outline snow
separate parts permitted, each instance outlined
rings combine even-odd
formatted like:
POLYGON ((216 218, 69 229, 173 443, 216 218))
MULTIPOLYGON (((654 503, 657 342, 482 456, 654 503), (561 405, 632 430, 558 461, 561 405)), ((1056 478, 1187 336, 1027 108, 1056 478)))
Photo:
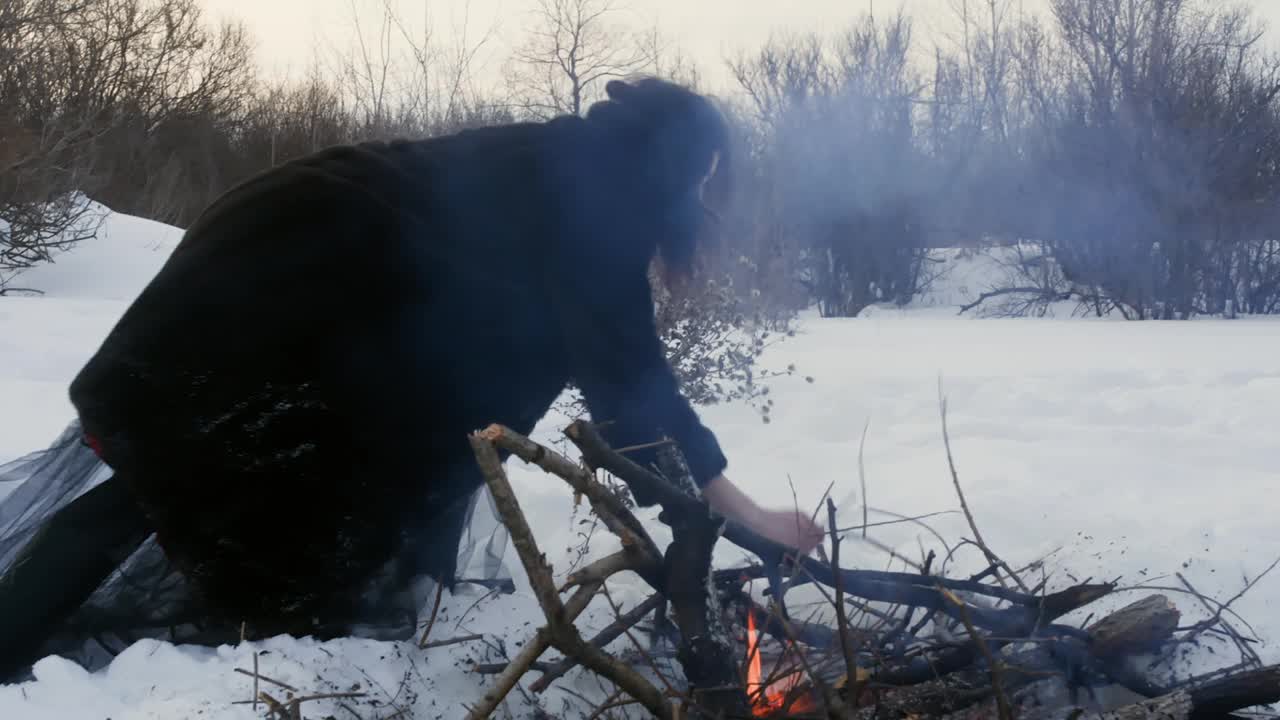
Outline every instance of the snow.
POLYGON ((5 398, 0 413, 0 463, 47 445, 73 416, 70 403, 66 398, 66 386, 133 299, 159 269, 182 236, 179 229, 145 219, 114 213, 98 204, 89 213, 104 218, 96 238, 55 254, 54 262, 27 270, 12 285, 42 291, 40 296, 17 295, 0 298, 0 398, 5 398))
MULTIPOLYGON (((745 405, 712 406, 702 412, 732 460, 728 476, 765 504, 815 506, 831 483, 844 526, 860 522, 859 447, 866 426, 863 460, 872 520, 958 508, 942 442, 938 392, 946 394, 952 451, 968 501, 987 543, 1017 566, 1057 550, 1048 566, 1055 588, 1076 578, 1121 579, 1122 585, 1177 585, 1177 571, 1207 594, 1227 599, 1280 554, 1280 537, 1274 530, 1274 480, 1280 457, 1273 418, 1280 403, 1280 324, 1271 319, 1136 323, 1090 319, 978 319, 956 316, 955 306, 980 292, 997 263, 961 252, 949 254, 950 271, 924 300, 907 309, 875 308, 853 321, 803 317, 798 336, 771 349, 764 362, 777 368, 793 362, 816 383, 790 378, 772 382, 775 407, 769 425, 745 405)), ((0 717, 127 720, 173 716, 239 720, 264 716, 247 704, 253 680, 233 670, 251 668, 257 650, 263 674, 309 693, 360 690, 370 695, 346 702, 368 718, 406 709, 415 717, 458 717, 485 692, 485 680, 467 670, 467 661, 497 662, 501 643, 512 656, 538 625, 538 610, 515 556, 508 554, 518 593, 487 597, 471 586, 447 595, 433 638, 483 632, 488 640, 422 651, 411 645, 350 639, 323 643, 284 637, 211 650, 140 641, 102 672, 88 673, 58 657, 41 661, 31 682, 0 687, 0 717)), ((21 285, 45 290, 45 296, 0 299, 0 463, 48 444, 72 417, 65 386, 180 238, 179 229, 111 213, 101 236, 22 276, 21 285)), ((564 484, 514 460, 508 467, 527 516, 558 576, 568 571, 588 524, 564 484)), ((1268 641, 1280 630, 1275 605, 1280 577, 1267 577, 1233 606, 1268 641)), ((912 558, 938 541, 916 525, 873 529, 872 537, 912 558)), ((972 535, 961 515, 951 514, 928 521, 949 542, 972 535)), ((884 552, 849 541, 847 562, 884 568, 884 552)), ((618 583, 613 598, 626 607, 644 597, 644 588, 629 578, 618 583)), ((552 690, 541 703, 555 715, 583 705, 566 693, 552 690)), ((617 549, 612 537, 596 534, 582 563, 617 549)), ((600 698, 601 689, 588 678, 569 676, 573 691, 600 698)), ((721 565, 744 561, 745 553, 723 542, 716 555, 721 565)), ((596 604, 582 623, 589 631, 608 621, 609 611, 596 604)), ((551 416, 536 437, 555 442, 564 418, 551 416)), ((306 716, 343 715, 332 701, 317 701, 306 716)), ((525 694, 516 693, 507 709, 516 717, 530 712, 525 694)), ((1188 621, 1202 616, 1189 598, 1174 596, 1188 621)), ((643 512, 660 544, 669 537, 649 509, 643 512)), ((960 570, 983 565, 963 550, 952 563, 960 570)), ((1260 650, 1265 659, 1280 659, 1270 643, 1260 650)))

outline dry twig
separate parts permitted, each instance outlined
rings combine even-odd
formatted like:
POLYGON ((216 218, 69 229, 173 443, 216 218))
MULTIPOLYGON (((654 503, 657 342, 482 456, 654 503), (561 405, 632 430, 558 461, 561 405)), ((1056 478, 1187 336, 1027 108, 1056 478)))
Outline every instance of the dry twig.
POLYGON ((1004 666, 1002 660, 994 655, 986 640, 968 618, 968 606, 959 598, 949 591, 942 590, 945 596, 959 608, 963 622, 971 640, 976 646, 986 661, 990 670, 992 688, 996 698, 999 716, 1003 720, 1012 720, 1013 716, 1012 707, 1005 689, 1003 679, 1004 666))
POLYGON ((939 400, 942 431, 947 460, 954 487, 960 502, 961 506, 970 528, 974 535, 974 543, 986 556, 989 562, 1002 568, 1017 585, 1022 592, 1030 594, 1030 590, 1013 569, 993 552, 984 540, 966 500, 954 462, 954 458, 951 448, 947 420, 947 401, 942 392, 941 379, 939 379, 939 400))
POLYGON ((840 549, 841 539, 836 530, 836 507, 834 502, 828 499, 828 509, 829 531, 832 548, 831 555, 832 568, 835 579, 835 607, 837 615, 837 630, 840 642, 840 647, 844 660, 846 681, 853 684, 854 688, 853 697, 860 695, 861 684, 858 678, 854 648, 850 644, 849 631, 851 627, 846 611, 842 584, 840 580, 840 549))
MULTIPOLYGON (((670 718, 670 709, 661 692, 631 668, 584 641, 575 626, 566 606, 562 604, 544 555, 540 551, 507 478, 493 440, 481 432, 471 436, 472 447, 501 518, 511 534, 512 541, 549 624, 538 631, 536 640, 527 646, 508 673, 501 675, 499 685, 484 696, 481 703, 472 709, 467 717, 477 720, 488 717, 533 662, 549 645, 553 645, 567 655, 577 657, 582 664, 615 683, 659 718, 670 718)), ((581 588, 575 598, 590 589, 592 597, 598 588, 595 582, 581 588)))
MULTIPOLYGON (((618 616, 616 620, 591 639, 591 644, 602 649, 643 619, 645 615, 655 610, 663 599, 661 595, 655 593, 642 603, 626 613, 618 616)), ((573 658, 566 658, 560 662, 547 668, 541 677, 530 686, 534 692, 543 692, 556 680, 578 665, 573 658)))
POLYGON ((444 585, 438 581, 431 615, 426 626, 419 642, 419 648, 424 650, 427 646, 428 640, 431 631, 435 623, 442 600, 444 585))

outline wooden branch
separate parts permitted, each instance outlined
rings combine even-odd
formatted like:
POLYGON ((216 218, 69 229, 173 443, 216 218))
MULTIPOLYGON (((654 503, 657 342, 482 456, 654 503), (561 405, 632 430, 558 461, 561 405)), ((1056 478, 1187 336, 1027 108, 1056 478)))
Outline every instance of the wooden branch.
MULTIPOLYGON (((875 674, 874 678, 877 683, 888 685, 912 685, 926 682, 971 666, 977 658, 977 650, 971 643, 939 654, 927 660, 918 658, 901 665, 888 667, 875 674)), ((1003 637, 1028 637, 1034 629, 1101 598, 1113 591, 1113 585, 1085 585, 1075 586, 1044 597, 1037 616, 1023 618, 1024 624, 1015 628, 1011 633, 999 633, 1003 637)), ((994 643, 999 648, 1005 643, 994 643)))
POLYGON ((1068 300, 1072 297, 1073 293, 1069 291, 1056 291, 1049 289, 1029 286, 1027 287, 1014 287, 1002 288, 981 293, 975 300, 960 306, 958 314, 962 314, 980 305, 986 301, 995 297, 1012 294, 1029 294, 1047 301, 1063 301, 1068 300))
POLYGON ((480 434, 498 447, 563 479, 578 493, 587 497, 611 531, 623 539, 624 545, 631 544, 641 545, 656 561, 662 555, 643 526, 619 498, 595 479, 591 472, 556 452, 504 426, 492 424, 480 434))
POLYGON ((837 617, 837 631, 840 642, 840 647, 845 667, 846 682, 851 684, 851 696, 858 697, 861 693, 862 681, 858 679, 855 651, 849 637, 852 628, 848 618, 844 600, 843 587, 840 576, 840 549, 841 539, 837 530, 836 506, 833 500, 828 497, 827 502, 829 532, 832 545, 831 560, 832 571, 835 578, 835 605, 837 617))
MULTIPOLYGON (((1189 717, 1194 704, 1188 694, 1180 691, 1172 694, 1125 706, 1099 716, 1099 720, 1179 720, 1189 717)), ((1063 717, 1079 718, 1078 712, 1071 714, 1064 712, 1063 717)))
MULTIPOLYGON (((1188 720, 1192 715, 1193 704, 1190 695, 1183 691, 1124 706, 1110 711, 1101 713, 1073 706, 1056 708, 1046 712, 1034 713, 1026 716, 1035 720, 1122 720, 1188 720)), ((974 716, 963 712, 945 716, 944 720, 966 720, 974 716)))
POLYGON ((747 611, 755 611, 761 634, 769 635, 784 645, 793 641, 813 649, 826 649, 837 647, 840 642, 840 632, 824 624, 792 619, 787 619, 787 628, 779 621, 780 615, 776 616, 765 608, 754 602, 746 602, 747 611))
POLYGON ((1163 595, 1153 595, 1142 599, 1115 612, 1089 627, 1089 653, 1100 662, 1107 676, 1126 689, 1149 698, 1167 694, 1171 691, 1154 683, 1142 673, 1132 668, 1129 657, 1156 648, 1173 636, 1180 617, 1179 610, 1163 595))
MULTIPOLYGON (((713 717, 733 717, 750 715, 746 694, 738 676, 734 649, 725 626, 711 568, 714 546, 720 536, 724 521, 700 502, 677 509, 664 504, 664 511, 670 513, 673 538, 664 556, 665 595, 670 603, 682 639, 677 656, 693 691, 698 711, 713 717)), ((664 472, 686 488, 686 497, 691 499, 698 490, 686 462, 674 444, 659 448, 658 458, 664 472)))
POLYGON ((1180 619, 1180 613, 1166 595, 1157 594, 1145 597, 1118 610, 1096 622, 1087 628, 1090 638, 1090 652, 1100 659, 1136 654, 1158 647, 1172 637, 1180 619))
POLYGON ((1280 665, 1273 665, 1264 668, 1233 674, 1188 688, 1194 710, 1191 715, 1193 719, 1218 717, 1241 709, 1280 702, 1280 665))
POLYGON ((584 461, 589 468, 606 470, 626 482, 635 495, 638 488, 640 494, 652 496, 665 509, 673 511, 706 513, 710 509, 701 500, 686 494, 666 480, 610 448, 594 425, 580 420, 569 425, 563 433, 582 451, 584 461))
POLYGON ((294 693, 299 691, 295 688, 282 682, 260 674, 256 671, 250 671, 239 668, 233 668, 234 672, 248 676, 252 678, 256 681, 260 680, 279 687, 287 691, 294 693))
POLYGON ((1218 618, 1218 625, 1235 643, 1242 657, 1248 659, 1257 667, 1262 667, 1262 660, 1240 633, 1235 629, 1233 624, 1217 613, 1228 611, 1228 606, 1222 603, 1217 611, 1205 596, 1199 592, 1180 571, 1174 574, 1183 586, 1210 612, 1215 614, 1218 618))
MULTIPOLYGON (((1001 635, 1016 636, 1034 626, 1056 600, 1054 595, 1042 597, 974 582, 907 573, 860 570, 841 570, 840 574, 844 592, 868 600, 943 611, 960 621, 958 608, 944 599, 937 589, 938 584, 946 589, 985 595, 1008 601, 1018 606, 1000 610, 969 607, 970 620, 976 625, 1001 635)), ((666 480, 610 449, 593 425, 577 420, 566 429, 565 435, 579 447, 588 466, 606 470, 644 494, 654 497, 666 509, 673 512, 708 512, 708 506, 702 501, 686 495, 666 480)), ((723 534, 724 538, 760 557, 768 567, 784 561, 798 562, 806 575, 827 586, 834 587, 836 575, 829 566, 811 557, 794 558, 794 551, 733 522, 727 522, 723 534)), ((1113 589, 1112 584, 1072 588, 1057 595, 1072 598, 1093 593, 1100 597, 1113 589)))
POLYGON ((481 437, 498 447, 563 479, 578 493, 586 497, 607 528, 621 539, 623 547, 634 553, 635 571, 656 588, 660 588, 661 578, 660 566, 662 554, 641 523, 619 498, 594 478, 592 473, 561 455, 504 426, 491 425, 480 433, 481 437))
MULTIPOLYGON (((1073 706, 1057 707, 1045 712, 1031 713, 1025 716, 1039 720, 1075 720, 1080 717, 1095 720, 1213 720, 1225 717, 1230 713, 1252 707, 1280 702, 1280 665, 1230 675, 1194 687, 1182 688, 1142 701, 1100 713, 1073 706)), ((952 713, 944 716, 950 720, 985 717, 986 706, 952 713)))
MULTIPOLYGON (((1178 612, 1163 595, 1152 595, 1119 609, 1090 626, 1086 640, 1070 638, 1059 641, 1047 639, 1057 644, 1059 651, 1046 653, 1043 648, 1035 648, 1000 659, 1003 689, 1010 694, 1052 675, 1062 674, 1063 670, 1053 658, 1064 657, 1085 660, 1091 656, 1102 662, 1108 673, 1123 666, 1127 659, 1144 653, 1170 636, 1178 621, 1178 612)), ((966 672, 938 675, 919 684, 895 688, 879 699, 881 706, 904 715, 937 716, 958 711, 984 701, 983 708, 992 715, 1000 711, 992 706, 994 685, 984 681, 982 673, 975 668, 966 668, 966 672)), ((1153 696, 1167 694, 1169 690, 1157 690, 1149 693, 1130 687, 1142 694, 1153 696)), ((1131 682, 1120 683, 1128 687, 1135 683, 1131 682)), ((872 716, 860 714, 859 718, 872 716)))
MULTIPOLYGON (((848 717, 849 710, 848 706, 836 690, 817 673, 804 653, 797 653, 796 656, 804 671, 804 675, 815 688, 829 718, 836 720, 848 717)), ((789 643, 797 643, 797 637, 788 620, 775 615, 789 638, 789 643)))
MULTIPOLYGON (((1224 602, 1218 604, 1217 608, 1210 610, 1213 614, 1208 618, 1196 624, 1190 628, 1190 632, 1186 639, 1192 640, 1201 633, 1221 625, 1223 614, 1229 611, 1233 603, 1242 597, 1258 582, 1266 576, 1280 564, 1280 558, 1276 558, 1268 567, 1248 581, 1237 593, 1224 602)), ((1207 606, 1205 599, 1201 596, 1197 595, 1201 602, 1207 606)), ((1189 586, 1189 591, 1195 592, 1189 586)))
POLYGON ((291 716, 292 714, 288 708, 265 691, 260 691, 258 695, 258 699, 265 703, 272 714, 278 720, 292 720, 291 716))
POLYGON ((1004 684, 1004 666, 1002 660, 994 655, 986 640, 977 630, 969 618, 965 603, 952 595, 949 591, 941 591, 960 609, 965 627, 969 634, 971 642, 976 646, 986 662, 989 669, 993 693, 996 699, 998 714, 1001 720, 1013 720, 1013 711, 1004 684))
MULTIPOLYGON (((487 717, 531 667, 544 672, 532 688, 540 693, 578 664, 610 680, 635 701, 660 718, 673 717, 668 699, 625 661, 605 653, 604 648, 664 602, 670 602, 681 633, 678 656, 702 710, 724 717, 750 715, 717 599, 717 586, 730 590, 743 576, 768 575, 786 560, 798 565, 801 573, 836 590, 839 610, 845 593, 874 601, 898 603, 946 613, 964 623, 973 642, 874 674, 870 684, 879 696, 876 708, 864 708, 852 717, 874 717, 878 711, 959 718, 982 714, 1012 717, 1014 693, 1064 670, 1075 675, 1083 668, 1089 685, 1107 676, 1152 699, 1091 717, 1113 720, 1159 717, 1182 719, 1217 717, 1234 710, 1280 701, 1280 667, 1230 675, 1169 690, 1158 688, 1127 668, 1127 659, 1165 643, 1177 629, 1179 613, 1164 595, 1150 596, 1126 606, 1083 630, 1051 624, 1056 618, 1113 592, 1112 584, 1079 585, 1047 596, 985 585, 979 579, 953 580, 912 573, 841 570, 836 536, 832 561, 829 566, 812 558, 795 558, 790 550, 716 516, 698 494, 677 447, 669 443, 659 444, 663 476, 649 471, 609 448, 592 425, 579 421, 566 430, 591 469, 605 469, 663 506, 662 520, 673 528, 673 541, 663 556, 630 510, 587 469, 499 425, 472 436, 472 447, 548 622, 514 662, 502 668, 495 686, 469 717, 487 717), (499 448, 557 474, 588 499, 610 530, 623 538, 624 550, 575 572, 558 591, 502 469, 499 448), (611 574, 636 567, 637 559, 647 566, 641 575, 659 592, 624 615, 587 642, 572 623, 611 574), (762 557, 764 567, 711 572, 711 553, 721 532, 734 543, 762 557), (980 594, 1011 602, 1015 606, 997 610, 965 603, 960 592, 980 594), (1008 656, 1001 648, 1022 638, 1033 638, 1032 649, 1008 656), (566 655, 555 664, 536 662, 552 646, 566 655), (559 594, 573 587, 579 588, 563 606, 559 594)), ((829 712, 841 713, 859 701, 860 674, 844 637, 845 671, 855 692, 842 698, 814 674, 802 652, 800 658, 829 712)), ((1026 717, 1075 717, 1080 707, 1041 713, 1025 708, 1026 717)), ((769 616, 779 627, 792 642, 799 639, 790 620, 769 616)), ((1016 572, 984 548, 993 564, 1017 581, 1016 572)), ((849 618, 838 610, 838 623, 844 629, 849 618)), ((477 671, 495 672, 500 666, 477 666, 477 671)))
POLYGON ((420 646, 423 649, 430 649, 477 641, 482 640, 484 636, 480 634, 471 634, 438 641, 432 641, 420 646))
MULTIPOLYGON (((517 683, 520 678, 530 670, 541 672, 549 672, 555 665, 536 661, 542 654, 552 646, 550 638, 545 632, 546 628, 541 628, 525 646, 517 658, 506 664, 483 664, 475 666, 474 671, 484 674, 494 674, 499 676, 490 692, 485 694, 484 705, 477 706, 476 710, 483 710, 487 707, 490 714, 517 683), (496 695, 496 699, 490 699, 490 695, 496 695)), ((581 587, 565 604, 565 616, 568 622, 572 622, 585 610, 600 588, 601 584, 592 584, 581 587)), ((480 714, 473 717, 488 717, 488 715, 480 714)))
POLYGON ((575 656, 583 666, 608 679, 624 691, 656 717, 662 720, 673 720, 672 709, 664 694, 638 673, 633 667, 585 641, 574 628, 571 632, 563 632, 561 637, 554 638, 556 646, 567 655, 575 656))
POLYGON ((367 693, 359 692, 341 692, 316 694, 292 698, 283 703, 273 697, 265 691, 260 691, 255 699, 265 703, 273 716, 278 720, 302 720, 301 707, 302 703, 318 700, 331 699, 346 699, 366 697, 367 693))
POLYGON ((425 649, 430 633, 434 626, 442 602, 444 583, 437 582, 436 591, 431 614, 427 624, 419 641, 419 649, 425 649))
POLYGON ((617 573, 632 569, 635 565, 633 554, 624 550, 596 561, 571 574, 560 588, 560 592, 566 592, 572 588, 593 583, 602 583, 608 578, 617 573))
MULTIPOLYGON (((878 693, 874 704, 859 709, 855 715, 855 720, 875 720, 881 717, 936 717, 967 708, 991 697, 991 689, 987 685, 976 686, 955 675, 951 675, 915 685, 894 688, 887 694, 878 693)), ((872 684, 871 689, 877 690, 872 684)))
POLYGON ((513 544, 530 580, 531 586, 553 629, 555 625, 564 621, 564 610, 554 583, 551 569, 540 550, 503 469, 501 460, 492 442, 480 435, 471 435, 471 443, 479 465, 494 500, 497 511, 508 530, 513 544))
MULTIPOLYGON (((499 675, 507 671, 511 668, 513 663, 509 662, 507 663, 479 663, 472 665, 471 671, 483 675, 499 675)), ((544 673, 549 672, 557 666, 547 662, 536 661, 527 666, 531 670, 544 673)))
MULTIPOLYGON (((593 646, 603 649, 643 619, 645 615, 653 611, 661 604, 663 597, 659 594, 655 593, 642 603, 619 617, 590 640, 593 646)), ((543 692, 556 680, 563 676, 578 664, 573 658, 567 658, 547 668, 539 679, 531 685, 530 689, 537 693, 543 692)))
MULTIPOLYGON (((468 720, 478 720, 489 717, 518 680, 549 645, 553 645, 566 655, 575 657, 584 665, 612 681, 659 718, 670 718, 671 710, 662 693, 633 669, 585 642, 573 624, 570 609, 562 605, 545 557, 540 551, 503 469, 495 444, 481 433, 475 433, 469 439, 501 519, 506 526, 548 623, 499 680, 499 686, 487 693, 481 703, 468 712, 468 720)), ((579 601, 580 607, 574 607, 575 615, 583 611, 598 588, 599 583, 592 583, 580 589, 573 599, 579 601)))
MULTIPOLYGON (((945 452, 953 485, 970 529, 974 536, 974 543, 992 565, 1003 569, 1024 593, 1030 594, 1029 589, 1014 570, 990 548, 984 539, 968 505, 967 500, 962 488, 951 448, 947 420, 947 400, 942 394, 941 379, 939 379, 939 404, 945 452)), ((995 573, 997 579, 1003 585, 998 573, 995 573)))

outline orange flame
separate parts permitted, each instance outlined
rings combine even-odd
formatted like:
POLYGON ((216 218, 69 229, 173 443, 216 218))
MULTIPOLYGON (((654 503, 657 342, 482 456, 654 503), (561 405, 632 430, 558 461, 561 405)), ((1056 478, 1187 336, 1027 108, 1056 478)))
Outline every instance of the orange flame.
POLYGON ((799 673, 793 672, 766 687, 762 679, 761 660, 759 649, 759 634, 756 629, 753 612, 747 612, 747 650, 748 654, 747 673, 747 692, 753 715, 757 717, 767 717, 778 711, 785 709, 788 693, 799 683, 799 673))

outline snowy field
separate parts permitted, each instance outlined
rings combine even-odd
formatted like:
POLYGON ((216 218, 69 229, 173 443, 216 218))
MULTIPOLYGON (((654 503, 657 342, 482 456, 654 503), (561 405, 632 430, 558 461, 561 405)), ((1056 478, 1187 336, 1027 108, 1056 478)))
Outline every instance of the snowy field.
MULTIPOLYGON (((1069 319, 986 320, 956 316, 953 304, 984 289, 982 262, 962 259, 953 276, 920 308, 875 311, 855 320, 804 319, 798 336, 769 351, 764 364, 779 368, 793 361, 815 384, 796 378, 773 382, 774 420, 766 425, 746 406, 717 406, 703 411, 730 456, 729 476, 768 505, 799 503, 812 509, 831 482, 846 526, 862 519, 858 489, 859 438, 868 422, 864 460, 871 519, 956 509, 939 423, 939 383, 948 400, 952 448, 968 500, 987 542, 1016 566, 1053 552, 1051 587, 1088 577, 1130 585, 1175 585, 1178 571, 1205 593, 1227 599, 1280 554, 1275 483, 1280 473, 1280 322, 1258 320, 1135 323, 1069 319)), ((140 642, 98 674, 53 657, 38 664, 34 682, 0 688, 0 717, 39 720, 190 718, 242 720, 264 716, 247 705, 253 682, 233 669, 250 667, 257 649, 263 673, 308 693, 358 688, 370 695, 345 710, 330 702, 304 706, 308 717, 384 718, 403 710, 412 718, 460 717, 484 689, 483 680, 467 670, 469 660, 498 661, 502 644, 512 656, 537 625, 538 610, 512 551, 508 558, 519 592, 481 601, 481 592, 465 589, 447 600, 434 637, 485 632, 491 641, 422 651, 411 645, 352 640, 322 643, 284 638, 210 650, 140 642)), ((72 417, 65 386, 178 239, 178 230, 134 218, 111 216, 102 236, 23 276, 20 285, 45 290, 44 297, 0 297, 0 463, 49 444, 72 417)), ((513 462, 511 472, 536 534, 558 574, 568 569, 582 526, 563 483, 513 462)), ((1265 640, 1262 656, 1280 661, 1279 574, 1264 579, 1234 606, 1265 640)), ((912 558, 938 542, 919 528, 897 525, 872 534, 912 558)), ((970 534, 960 515, 931 519, 930 525, 951 542, 970 534)), ((582 704, 555 690, 541 701, 556 716, 582 704)), ((849 550, 850 559, 881 569, 887 557, 876 549, 849 550)), ((626 606, 642 597, 643 588, 622 583, 613 597, 626 606)), ((745 554, 724 543, 717 562, 725 565, 745 560, 745 554)), ((517 692, 508 709, 516 718, 530 714, 527 699, 517 692)), ((550 417, 537 435, 554 440, 562 419, 550 417)), ((609 553, 617 546, 598 537, 588 557, 609 553)), ((595 684, 579 677, 573 691, 598 697, 595 684)), ((1193 601, 1175 596, 1187 619, 1198 619, 1193 601)), ((600 626, 610 613, 598 607, 583 623, 600 626)), ((962 554, 960 565, 974 568, 976 559, 962 554)))

